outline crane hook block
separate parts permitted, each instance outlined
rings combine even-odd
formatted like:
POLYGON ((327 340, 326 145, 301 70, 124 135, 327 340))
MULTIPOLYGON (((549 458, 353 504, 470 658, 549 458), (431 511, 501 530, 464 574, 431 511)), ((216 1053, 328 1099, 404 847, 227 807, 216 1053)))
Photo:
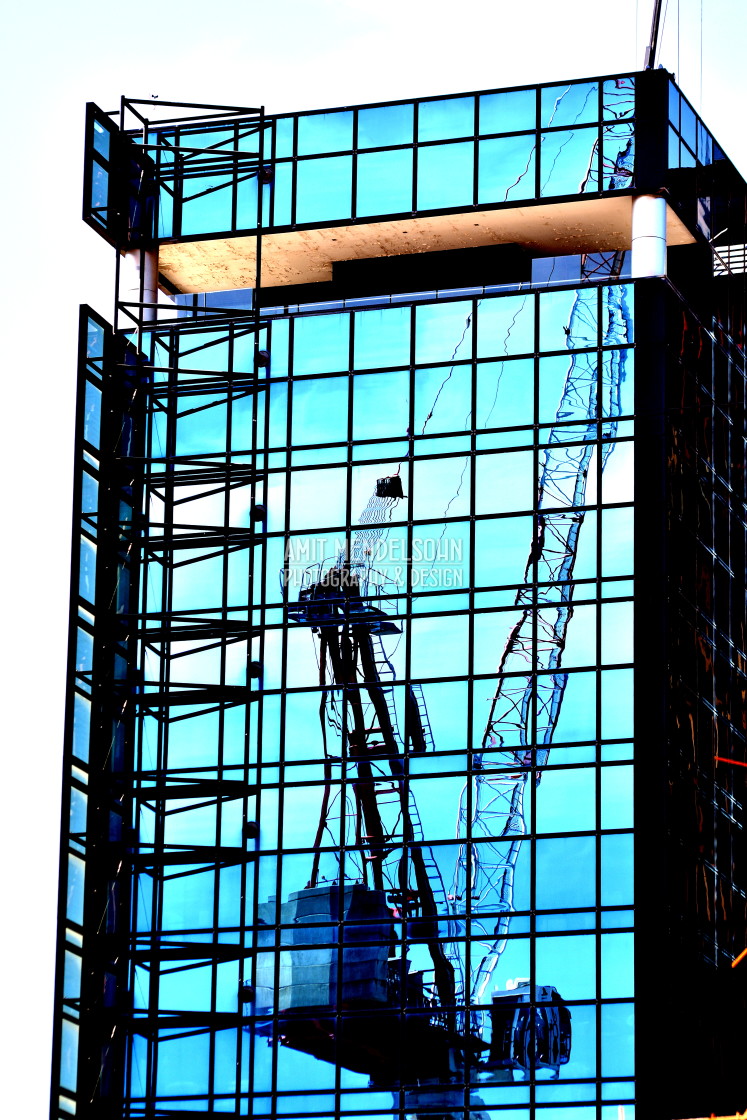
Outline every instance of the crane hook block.
POLYGON ((399 475, 395 475, 377 479, 376 486, 376 496, 388 498, 403 498, 404 496, 401 479, 399 475))

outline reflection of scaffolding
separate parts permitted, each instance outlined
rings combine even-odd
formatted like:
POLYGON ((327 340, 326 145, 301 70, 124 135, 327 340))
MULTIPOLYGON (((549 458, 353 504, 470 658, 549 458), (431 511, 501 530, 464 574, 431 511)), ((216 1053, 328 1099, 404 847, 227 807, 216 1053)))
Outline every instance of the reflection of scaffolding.
MULTIPOLYGON (((565 385, 544 457, 539 486, 535 537, 515 603, 521 612, 509 634, 498 668, 499 677, 480 751, 474 757, 472 774, 461 794, 457 830, 463 840, 485 837, 481 844, 462 843, 452 892, 456 900, 465 900, 473 915, 473 927, 483 934, 485 951, 472 970, 471 995, 478 1004, 488 998, 488 987, 505 944, 513 898, 513 878, 522 838, 525 834, 524 790, 532 772, 537 783, 548 758, 568 676, 560 671, 568 624, 572 616, 573 575, 589 472, 598 440, 602 440, 600 470, 611 452, 620 412, 620 387, 625 375, 625 349, 604 351, 599 368, 597 353, 571 355, 565 385), (481 924, 479 913, 499 910, 499 920, 481 924)), ((566 330, 569 346, 596 345, 597 287, 578 290, 566 330)), ((622 284, 601 288, 601 308, 605 317, 604 346, 625 345, 630 341, 629 318, 622 284)))

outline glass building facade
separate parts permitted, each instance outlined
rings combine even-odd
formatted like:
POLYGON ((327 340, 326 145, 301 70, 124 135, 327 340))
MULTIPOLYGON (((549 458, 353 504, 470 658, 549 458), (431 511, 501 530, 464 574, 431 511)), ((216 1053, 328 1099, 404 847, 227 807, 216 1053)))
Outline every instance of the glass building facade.
POLYGON ((743 275, 714 274, 712 242, 726 226, 730 245, 745 243, 745 185, 667 73, 649 72, 579 82, 276 117, 232 107, 169 106, 175 116, 152 123, 142 102, 124 102, 119 123, 89 106, 83 217, 141 270, 134 295, 119 282, 115 323, 82 309, 57 1013, 52 1116, 151 1118, 233 1115, 275 1120, 633 1120, 737 1108, 740 1035, 729 1025, 746 1003, 737 959, 745 944, 745 400, 743 275), (631 251, 630 215, 639 194, 667 197, 668 275, 640 275, 631 251))

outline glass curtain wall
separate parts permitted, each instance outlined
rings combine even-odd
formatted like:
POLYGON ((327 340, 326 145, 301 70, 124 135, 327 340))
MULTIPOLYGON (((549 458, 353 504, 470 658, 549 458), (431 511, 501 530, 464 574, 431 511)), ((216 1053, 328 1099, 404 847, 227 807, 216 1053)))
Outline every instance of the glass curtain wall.
POLYGON ((136 868, 135 942, 149 949, 133 966, 134 1028, 129 1054, 126 1116, 234 1111, 256 1117, 364 1116, 553 1118, 633 1116, 632 575, 633 302, 631 284, 611 283, 271 318, 260 335, 264 366, 252 380, 253 342, 237 328, 162 328, 153 332, 154 387, 149 400, 149 525, 141 574, 143 618, 171 616, 171 629, 143 635, 136 822, 141 862, 136 868))

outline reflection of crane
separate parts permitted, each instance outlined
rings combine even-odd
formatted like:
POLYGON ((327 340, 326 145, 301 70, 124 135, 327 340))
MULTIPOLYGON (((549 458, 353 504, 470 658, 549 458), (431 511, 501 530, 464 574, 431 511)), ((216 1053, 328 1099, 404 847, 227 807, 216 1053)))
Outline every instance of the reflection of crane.
MULTIPOLYGON (((402 632, 392 617, 397 607, 385 597, 385 578, 372 567, 375 545, 385 530, 386 513, 403 494, 399 476, 379 480, 349 551, 307 569, 298 602, 289 607, 289 618, 310 626, 318 642, 321 725, 324 749, 324 786, 308 884, 284 903, 284 922, 302 923, 310 905, 332 918, 346 918, 344 941, 372 940, 368 948, 341 949, 341 988, 337 988, 336 946, 313 951, 323 963, 317 974, 307 955, 292 959, 290 984, 280 994, 280 1042, 369 1075, 374 1083, 393 1089, 401 1084, 440 1082, 445 1070, 455 1072, 462 1063, 464 1050, 482 1045, 459 1034, 456 1007, 464 998, 460 956, 443 940, 448 928, 448 903, 439 867, 424 839, 423 829, 406 774, 403 756, 407 742, 415 754, 424 750, 432 737, 420 690, 408 689, 405 742, 399 728, 393 687, 394 669, 381 637, 402 632), (345 853, 322 851, 335 803, 345 792, 335 792, 334 767, 350 776, 352 811, 345 813, 345 853), (405 946, 423 945, 431 967, 411 972, 405 946), (331 754, 326 741, 330 726, 342 742, 342 756, 331 754), (350 1020, 333 1013, 335 1007, 355 1010, 350 1020)), ((273 979, 258 968, 259 1007, 268 997, 273 979)))
MULTIPOLYGON (((526 832, 523 792, 533 771, 537 783, 546 764, 568 677, 560 669, 569 621, 572 617, 573 575, 589 472, 597 439, 611 441, 602 445, 601 469, 612 449, 620 408, 620 387, 625 374, 625 350, 603 351, 600 370, 596 353, 571 355, 564 388, 544 457, 539 486, 535 537, 516 599, 519 615, 509 634, 498 666, 498 680, 480 750, 475 754, 471 776, 461 793, 457 829, 462 841, 452 891, 456 901, 468 898, 475 930, 481 935, 484 950, 473 971, 470 984, 473 1003, 483 1003, 505 943, 513 900, 514 875, 522 838, 526 832), (480 913, 499 910, 499 919, 481 920, 480 913), (467 843, 483 836, 483 843, 467 843)), ((577 291, 566 332, 569 346, 596 345, 597 287, 577 291)), ((630 335, 624 285, 602 287, 602 307, 606 320, 603 345, 628 344, 630 335)))
MULTIPOLYGON (((505 947, 521 839, 525 835, 524 796, 532 773, 537 783, 545 767, 568 678, 560 669, 567 631, 573 613, 572 583, 588 477, 598 440, 603 470, 620 413, 620 386, 625 375, 625 349, 572 355, 541 468, 536 525, 522 584, 516 596, 517 614, 498 665, 498 683, 479 750, 460 798, 456 836, 462 840, 448 900, 439 868, 427 846, 412 794, 409 792, 403 755, 433 743, 422 693, 406 692, 406 735, 400 733, 385 637, 401 632, 393 617, 396 604, 386 600, 385 579, 372 568, 376 545, 402 492, 399 476, 379 480, 348 551, 309 569, 297 603, 289 608, 289 617, 312 628, 319 645, 320 710, 326 778, 306 889, 292 896, 294 907, 310 897, 342 890, 345 881, 358 883, 354 899, 346 884, 343 910, 356 937, 360 915, 378 921, 379 960, 371 947, 365 969, 384 978, 376 994, 371 985, 351 986, 353 976, 361 975, 362 949, 355 960, 342 948, 342 991, 308 981, 308 966, 297 964, 298 978, 281 1009, 281 1042, 350 1068, 368 1072, 382 1088, 417 1083, 421 1088, 407 1090, 407 1112, 419 1116, 428 1103, 428 1089, 443 1079, 444 1068, 456 1087, 471 1067, 467 1081, 506 1080, 544 1066, 556 1076, 570 1053, 570 1014, 554 988, 520 983, 508 991, 490 991, 495 968, 505 947), (346 815, 346 856, 322 850, 335 799, 334 766, 352 769, 352 810, 346 815), (464 927, 458 915, 471 915, 472 942, 479 944, 469 978, 464 973, 464 960, 443 935, 464 927), (403 943, 425 945, 431 964, 429 971, 410 973, 403 943), (347 1021, 328 1012, 337 1004, 359 1008, 359 1018, 347 1021), (328 751, 327 736, 331 727, 344 743, 342 757, 328 751), (475 1009, 466 1015, 457 1009, 466 1003, 475 1009), (332 876, 321 874, 333 862, 332 876)), ((565 335, 569 348, 596 347, 596 284, 576 291, 565 335)), ((622 346, 630 342, 624 286, 610 285, 601 289, 605 319, 603 346, 622 346)), ((440 1087, 442 1120, 451 1120, 462 1090, 440 1087)), ((473 1095, 469 1112, 473 1120, 482 1117, 482 1105, 473 1095)), ((621 262, 618 254, 605 267, 614 276, 621 262)), ((605 262, 589 262, 589 269, 604 272, 605 262)), ((283 922, 302 920, 289 910, 283 922)))

